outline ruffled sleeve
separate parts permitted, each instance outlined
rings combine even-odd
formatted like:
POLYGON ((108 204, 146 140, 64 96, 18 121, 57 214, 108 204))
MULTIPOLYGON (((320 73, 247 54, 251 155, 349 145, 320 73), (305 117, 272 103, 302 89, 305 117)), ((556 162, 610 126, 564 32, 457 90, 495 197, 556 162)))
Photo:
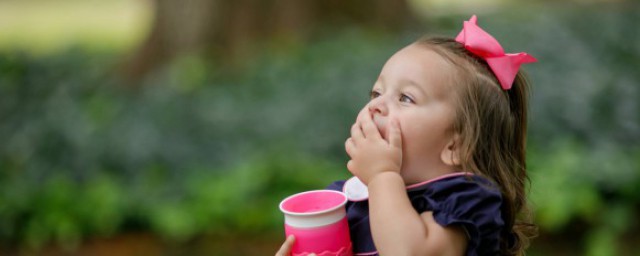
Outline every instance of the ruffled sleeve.
POLYGON ((464 228, 469 238, 466 255, 496 255, 499 251, 500 235, 504 222, 501 216, 502 197, 500 191, 489 181, 482 177, 473 175, 474 176, 460 176, 437 181, 427 185, 423 188, 410 194, 413 206, 420 213, 432 210, 435 221, 442 226, 458 225, 464 228))

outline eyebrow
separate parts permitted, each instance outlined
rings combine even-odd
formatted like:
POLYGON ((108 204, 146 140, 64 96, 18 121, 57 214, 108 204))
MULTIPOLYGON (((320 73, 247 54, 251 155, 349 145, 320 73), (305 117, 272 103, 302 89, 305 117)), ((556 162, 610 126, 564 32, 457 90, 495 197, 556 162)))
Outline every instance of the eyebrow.
POLYGON ((418 83, 412 80, 408 79, 403 79, 400 84, 400 88, 406 87, 415 88, 421 94, 426 97, 430 96, 429 95, 418 83))
MULTIPOLYGON (((419 93, 426 97, 429 97, 429 95, 418 83, 413 80, 409 79, 404 79, 400 81, 400 88, 407 87, 407 86, 416 88, 419 93)), ((383 85, 385 85, 384 81, 384 77, 381 75, 379 75, 378 78, 374 84, 374 85, 380 83, 381 85, 379 86, 384 87, 383 85)))

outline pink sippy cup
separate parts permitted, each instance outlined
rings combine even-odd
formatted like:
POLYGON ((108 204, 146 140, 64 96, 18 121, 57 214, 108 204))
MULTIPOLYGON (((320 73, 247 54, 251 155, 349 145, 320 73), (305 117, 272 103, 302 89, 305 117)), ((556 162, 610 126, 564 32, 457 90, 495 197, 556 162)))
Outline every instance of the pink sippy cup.
POLYGON ((280 204, 280 210, 285 214, 285 236, 294 235, 296 240, 292 248, 292 256, 301 256, 313 253, 319 256, 352 256, 352 250, 348 224, 346 214, 345 205, 347 201, 347 197, 341 192, 330 190, 315 190, 292 195, 283 200, 280 204))

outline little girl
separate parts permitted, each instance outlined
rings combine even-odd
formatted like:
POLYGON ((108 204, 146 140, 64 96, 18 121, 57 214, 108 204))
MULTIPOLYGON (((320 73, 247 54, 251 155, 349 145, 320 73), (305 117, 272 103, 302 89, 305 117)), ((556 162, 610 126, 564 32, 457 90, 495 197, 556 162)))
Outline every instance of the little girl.
MULTIPOLYGON (((521 64, 537 61, 526 53, 506 54, 495 39, 476 25, 474 15, 455 39, 437 38, 421 39, 396 53, 385 64, 371 92, 371 100, 360 112, 345 144, 346 152, 351 158, 346 167, 368 187, 368 199, 346 203, 354 255, 522 255, 536 229, 529 221, 525 190, 527 178, 525 162, 528 86, 523 73, 518 70, 521 64)), ((276 255, 288 255, 295 238, 290 236, 276 255)), ((330 184, 329 189, 343 190, 345 181, 330 184)))

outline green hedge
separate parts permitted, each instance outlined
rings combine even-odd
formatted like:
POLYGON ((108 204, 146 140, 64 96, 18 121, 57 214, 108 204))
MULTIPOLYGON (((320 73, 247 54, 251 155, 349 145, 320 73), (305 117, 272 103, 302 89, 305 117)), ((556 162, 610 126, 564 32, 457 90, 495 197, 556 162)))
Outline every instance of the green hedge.
POLYGON ((367 99, 367 91, 387 53, 390 40, 379 35, 347 32, 338 40, 319 41, 313 48, 288 55, 272 55, 258 58, 242 76, 220 73, 209 63, 187 56, 132 87, 113 75, 119 55, 98 54, 77 49, 51 56, 35 57, 13 52, 0 54, 0 167, 0 241, 6 245, 18 245, 37 248, 51 241, 74 249, 84 237, 109 235, 130 230, 150 230, 169 240, 182 241, 198 234, 208 233, 277 231, 282 221, 276 204, 286 195, 311 188, 322 188, 334 180, 347 177, 341 143, 347 138, 349 126, 358 109, 367 99), (352 55, 343 55, 344 50, 350 51, 352 55))

